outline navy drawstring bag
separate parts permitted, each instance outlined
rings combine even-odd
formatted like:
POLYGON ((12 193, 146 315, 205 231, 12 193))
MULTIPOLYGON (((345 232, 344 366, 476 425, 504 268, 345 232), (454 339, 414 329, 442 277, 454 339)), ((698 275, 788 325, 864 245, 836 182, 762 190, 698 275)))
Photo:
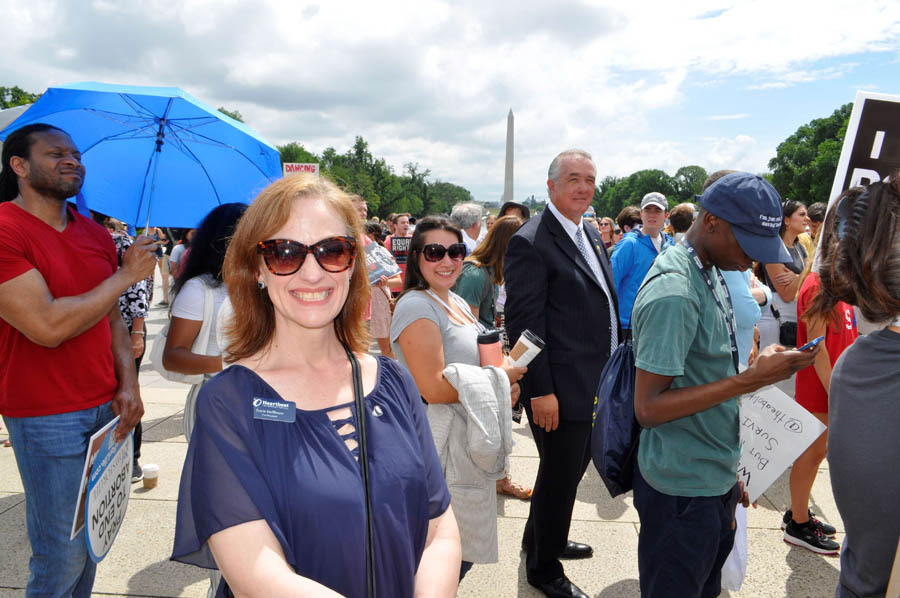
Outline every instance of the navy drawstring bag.
POLYGON ((594 403, 591 442, 591 455, 594 464, 612 497, 628 492, 633 488, 633 470, 640 434, 640 427, 634 414, 635 360, 630 333, 624 342, 617 347, 608 360, 602 372, 594 403))

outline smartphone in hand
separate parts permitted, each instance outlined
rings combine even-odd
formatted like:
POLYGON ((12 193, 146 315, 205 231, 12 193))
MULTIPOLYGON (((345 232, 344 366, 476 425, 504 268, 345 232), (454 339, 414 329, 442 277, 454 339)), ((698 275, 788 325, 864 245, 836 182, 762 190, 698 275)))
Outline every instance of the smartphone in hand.
POLYGON ((825 339, 825 336, 820 336, 807 343, 801 347, 797 348, 798 351, 804 351, 812 349, 825 339))

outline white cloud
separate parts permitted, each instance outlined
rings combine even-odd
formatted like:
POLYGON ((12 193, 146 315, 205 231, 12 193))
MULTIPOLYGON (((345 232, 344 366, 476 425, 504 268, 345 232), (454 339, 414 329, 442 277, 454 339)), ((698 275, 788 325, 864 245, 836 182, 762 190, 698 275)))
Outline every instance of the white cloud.
POLYGON ((739 120, 754 137, 716 129, 715 140, 700 143, 661 138, 651 123, 670 114, 683 114, 693 90, 718 88, 715 82, 740 80, 755 93, 842 76, 856 68, 852 57, 867 52, 896 52, 900 44, 900 3, 894 1, 707 1, 625 3, 593 0, 566 0, 553 4, 532 0, 507 5, 473 0, 331 1, 327 2, 163 0, 134 3, 0 0, 0 12, 13 24, 5 33, 3 83, 38 91, 55 84, 83 80, 179 86, 210 104, 240 110, 247 122, 276 144, 297 140, 316 153, 331 145, 343 152, 362 134, 375 156, 383 156, 399 171, 405 162, 416 162, 437 176, 469 187, 479 200, 496 199, 502 191, 506 113, 512 107, 516 116, 516 194, 545 195, 546 166, 555 153, 569 147, 584 147, 594 154, 602 173, 622 175, 640 168, 662 168, 671 173, 684 164, 762 169, 774 150, 754 141, 767 126, 762 116, 726 106, 708 105, 693 124, 698 132, 739 120), (819 64, 839 58, 839 65, 819 64))
POLYGON ((838 79, 854 69, 859 64, 853 63, 848 63, 837 66, 814 70, 801 70, 778 74, 777 79, 773 81, 769 81, 761 84, 749 85, 746 89, 755 90, 776 89, 790 87, 799 84, 822 80, 838 79))
POLYGON ((734 114, 712 115, 707 117, 707 120, 714 121, 719 121, 740 120, 745 119, 750 117, 750 113, 738 113, 734 114))

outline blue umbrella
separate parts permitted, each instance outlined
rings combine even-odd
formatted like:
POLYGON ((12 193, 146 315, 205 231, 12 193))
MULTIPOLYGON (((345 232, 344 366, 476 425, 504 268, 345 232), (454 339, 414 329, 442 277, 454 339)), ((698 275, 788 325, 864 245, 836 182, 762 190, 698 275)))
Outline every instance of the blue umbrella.
POLYGON ((1 141, 13 131, 30 123, 49 123, 67 132, 81 152, 86 174, 82 195, 91 209, 138 226, 194 227, 216 205, 233 202, 250 203, 261 189, 282 176, 278 151, 249 127, 223 114, 177 88, 127 86, 85 82, 50 88, 22 115, 0 132, 1 141))

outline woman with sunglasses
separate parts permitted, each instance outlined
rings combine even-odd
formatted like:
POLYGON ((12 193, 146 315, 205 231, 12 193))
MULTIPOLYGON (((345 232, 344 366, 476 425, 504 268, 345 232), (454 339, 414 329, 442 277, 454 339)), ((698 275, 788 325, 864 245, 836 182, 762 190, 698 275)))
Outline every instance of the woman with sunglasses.
POLYGON ((603 217, 598 220, 599 231, 605 246, 608 249, 615 245, 614 234, 616 226, 614 220, 609 217, 603 217))
MULTIPOLYGON (((369 290, 360 221, 349 197, 324 177, 300 175, 281 179, 264 190, 243 216, 226 255, 225 276, 233 309, 227 351, 230 367, 206 384, 199 397, 196 422, 182 475, 173 559, 206 567, 219 567, 233 595, 371 597, 368 584, 373 578, 378 596, 454 596, 460 561, 458 532, 431 435, 416 386, 408 372, 387 357, 370 357, 364 316, 369 290)), ((223 582, 218 595, 227 593, 223 582)))
MULTIPOLYGON (((403 291, 395 307, 391 329, 391 341, 398 359, 408 367, 424 400, 431 405, 459 403, 460 399, 456 389, 443 375, 445 367, 451 364, 480 365, 478 344, 479 326, 466 301, 451 291, 460 275, 466 251, 460 230, 446 217, 430 216, 419 221, 410 243, 407 272, 403 291)), ((496 562, 498 558, 496 523, 497 514, 495 480, 482 475, 477 485, 456 486, 450 478, 452 503, 457 506, 463 561, 459 574, 460 580, 475 562, 484 563, 496 562)), ((503 366, 510 384, 513 403, 518 399, 519 388, 517 382, 525 372, 525 368, 516 368, 504 362, 503 366)), ((465 451, 465 447, 449 447, 448 454, 465 451)), ((447 462, 441 462, 446 471, 447 462)))
MULTIPOLYGON (((452 290, 466 301, 473 314, 485 328, 490 329, 498 326, 497 304, 499 292, 503 285, 503 263, 506 249, 510 239, 521 226, 522 221, 517 216, 505 216, 498 219, 472 254, 465 258, 460 275, 452 290)), ((503 479, 496 482, 496 490, 498 494, 504 494, 523 500, 530 500, 534 490, 513 482, 508 474, 503 479)))

